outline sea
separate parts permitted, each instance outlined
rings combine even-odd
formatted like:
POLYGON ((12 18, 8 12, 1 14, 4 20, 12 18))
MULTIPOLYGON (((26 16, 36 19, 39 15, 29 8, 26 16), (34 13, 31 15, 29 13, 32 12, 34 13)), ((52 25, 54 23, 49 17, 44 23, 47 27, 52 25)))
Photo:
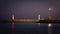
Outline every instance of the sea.
POLYGON ((45 23, 14 23, 13 25, 12 23, 0 23, 0 34, 49 34, 50 33, 50 34, 60 34, 60 24, 51 24, 51 26, 50 29, 49 28, 48 24, 45 23), (13 26, 13 27, 12 27, 13 26), (50 31, 49 31, 50 30, 50 31))

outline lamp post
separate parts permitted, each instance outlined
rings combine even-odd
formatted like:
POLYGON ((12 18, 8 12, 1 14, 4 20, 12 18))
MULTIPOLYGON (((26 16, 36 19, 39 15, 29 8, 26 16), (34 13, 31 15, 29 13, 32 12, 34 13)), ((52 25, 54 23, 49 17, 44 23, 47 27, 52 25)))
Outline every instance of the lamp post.
POLYGON ((50 11, 53 9, 51 8, 47 9, 49 10, 49 17, 50 15, 50 11))
POLYGON ((50 15, 52 8, 47 9, 49 10, 49 14, 48 19, 51 20, 51 13, 50 15))

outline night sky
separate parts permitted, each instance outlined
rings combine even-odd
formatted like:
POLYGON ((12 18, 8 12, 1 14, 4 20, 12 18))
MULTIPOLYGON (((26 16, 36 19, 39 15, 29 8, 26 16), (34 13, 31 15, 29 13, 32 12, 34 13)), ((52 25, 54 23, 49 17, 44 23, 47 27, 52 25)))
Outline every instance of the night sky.
POLYGON ((37 19, 38 14, 42 15, 41 16, 41 18, 47 18, 48 16, 49 11, 48 8, 52 8, 51 12, 50 13, 53 18, 59 18, 60 16, 59 17, 60 11, 60 1, 58 0, 0 0, 0 20, 11 19, 12 14, 16 15, 15 16, 15 19, 37 19))
MULTIPOLYGON (((47 9, 52 8, 51 12, 50 13, 52 17, 57 19, 58 18, 60 17, 60 0, 0 0, 0 20, 12 19, 11 18, 13 13, 15 15, 15 19, 37 19, 39 14, 41 15, 41 18, 47 18, 48 16, 49 10, 47 9)), ((48 25, 46 24, 41 23, 41 25, 38 25, 38 23, 15 23, 14 25, 15 29, 14 27, 14 33, 17 34, 48 34, 48 25)), ((0 33, 5 34, 12 34, 12 24, 10 23, 0 23, 0 33)), ((51 31, 52 29, 51 33, 52 31, 52 34, 60 34, 60 24, 52 24, 51 31)))

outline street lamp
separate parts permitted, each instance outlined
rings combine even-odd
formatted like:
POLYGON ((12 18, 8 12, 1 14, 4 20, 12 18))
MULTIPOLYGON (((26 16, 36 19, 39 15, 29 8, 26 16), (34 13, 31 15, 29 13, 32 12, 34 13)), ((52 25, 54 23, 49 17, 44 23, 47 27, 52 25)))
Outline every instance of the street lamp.
POLYGON ((49 10, 49 14, 48 19, 51 20, 51 13, 50 15, 52 8, 47 9, 49 10))
POLYGON ((51 8, 47 9, 49 10, 49 16, 51 16, 50 13, 50 11, 53 9, 51 8))

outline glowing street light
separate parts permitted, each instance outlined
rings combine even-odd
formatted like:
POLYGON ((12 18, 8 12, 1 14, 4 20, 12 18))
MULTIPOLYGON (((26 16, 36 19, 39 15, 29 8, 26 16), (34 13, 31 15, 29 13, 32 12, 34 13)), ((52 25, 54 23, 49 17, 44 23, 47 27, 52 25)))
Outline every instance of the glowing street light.
POLYGON ((53 9, 51 8, 48 9, 49 11, 53 9))
POLYGON ((52 8, 47 9, 49 10, 49 14, 48 19, 51 20, 51 16, 50 11, 51 13, 52 8))
POLYGON ((12 20, 14 20, 14 15, 12 15, 12 20))
POLYGON ((50 15, 50 11, 53 9, 51 8, 47 9, 49 10, 49 17, 50 15))
POLYGON ((38 20, 40 20, 40 13, 38 16, 38 20))

